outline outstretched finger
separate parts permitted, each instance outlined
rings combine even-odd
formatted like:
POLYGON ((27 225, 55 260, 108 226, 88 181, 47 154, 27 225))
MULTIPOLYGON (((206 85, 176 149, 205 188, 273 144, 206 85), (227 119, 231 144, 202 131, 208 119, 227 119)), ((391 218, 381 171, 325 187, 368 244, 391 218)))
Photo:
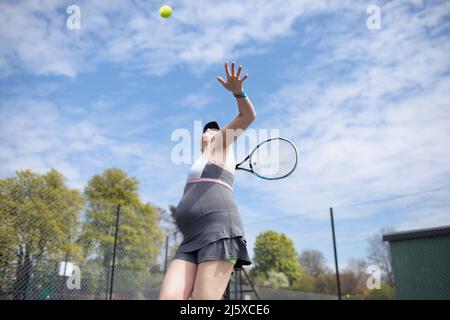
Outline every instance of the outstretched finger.
POLYGON ((217 79, 221 84, 225 86, 226 82, 225 81, 222 77, 218 76, 217 79))
POLYGON ((235 61, 232 61, 231 72, 232 76, 235 77, 236 76, 235 69, 235 61))
POLYGON ((242 82, 248 78, 248 74, 247 74, 241 79, 239 80, 242 82))
POLYGON ((240 64, 236 75, 237 77, 238 78, 239 78, 242 68, 242 64, 241 66, 240 64))
POLYGON ((225 70, 227 77, 228 78, 230 78, 231 77, 230 72, 228 66, 228 61, 226 61, 225 64, 225 70))

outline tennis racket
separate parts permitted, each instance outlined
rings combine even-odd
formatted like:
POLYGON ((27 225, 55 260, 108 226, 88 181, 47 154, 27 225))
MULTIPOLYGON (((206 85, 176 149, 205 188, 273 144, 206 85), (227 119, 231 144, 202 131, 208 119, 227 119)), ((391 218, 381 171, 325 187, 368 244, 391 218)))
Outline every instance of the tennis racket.
POLYGON ((265 141, 256 146, 250 154, 242 161, 236 165, 236 170, 243 170, 254 174, 262 179, 273 180, 281 179, 286 177, 293 173, 297 165, 298 159, 298 154, 296 146, 292 142, 284 138, 278 137, 276 138, 272 138, 265 141), (241 166, 246 162, 248 162, 248 169, 241 166))

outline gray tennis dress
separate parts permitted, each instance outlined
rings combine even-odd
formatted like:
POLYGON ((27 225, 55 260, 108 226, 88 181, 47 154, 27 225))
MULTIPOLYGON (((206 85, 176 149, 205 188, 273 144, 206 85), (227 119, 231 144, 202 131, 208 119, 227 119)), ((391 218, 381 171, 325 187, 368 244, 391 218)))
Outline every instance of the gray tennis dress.
POLYGON ((232 258, 238 259, 234 268, 239 268, 243 265, 251 265, 248 254, 243 225, 234 198, 232 188, 234 177, 233 173, 211 162, 203 154, 195 162, 190 169, 182 197, 176 209, 175 215, 176 223, 184 238, 177 250, 175 258, 189 261, 197 264, 207 260, 220 260, 232 258))

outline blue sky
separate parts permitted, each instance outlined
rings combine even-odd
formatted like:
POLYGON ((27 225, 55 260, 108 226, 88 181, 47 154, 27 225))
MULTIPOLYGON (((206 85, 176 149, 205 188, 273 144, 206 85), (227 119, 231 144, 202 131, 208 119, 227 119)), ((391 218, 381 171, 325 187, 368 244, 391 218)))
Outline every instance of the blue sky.
MULTIPOLYGON (((81 190, 89 178, 109 167, 119 167, 139 179, 141 198, 164 208, 180 200, 189 164, 176 165, 171 162, 172 132, 181 127, 193 132, 194 122, 217 119, 222 125, 236 116, 237 108, 234 98, 216 81, 216 75, 224 76, 224 60, 236 61, 250 77, 243 84, 258 113, 253 129, 280 129, 280 134, 294 141, 300 149, 300 163, 294 175, 281 181, 266 181, 241 173, 236 173, 235 192, 252 255, 255 237, 261 232, 270 229, 285 233, 293 240, 298 251, 308 248, 321 249, 332 264, 328 208, 415 192, 450 185, 450 58, 450 3, 443 1, 192 1, 47 1, 1 1, 0 9, 0 177, 12 176, 15 170, 28 169, 43 173, 53 167, 64 173, 70 186, 81 190), (68 30, 66 8, 74 3, 81 8, 81 30, 68 30), (381 29, 367 29, 367 6, 373 4, 381 8, 381 29), (164 4, 172 5, 174 15, 169 19, 159 18, 157 9, 164 4), (296 214, 300 216, 285 219, 269 220, 296 214)), ((341 262, 366 254, 365 239, 387 226, 400 230, 450 224, 449 188, 439 191, 368 205, 334 209, 341 262)), ((191 145, 196 148, 199 140, 195 136, 191 145)))

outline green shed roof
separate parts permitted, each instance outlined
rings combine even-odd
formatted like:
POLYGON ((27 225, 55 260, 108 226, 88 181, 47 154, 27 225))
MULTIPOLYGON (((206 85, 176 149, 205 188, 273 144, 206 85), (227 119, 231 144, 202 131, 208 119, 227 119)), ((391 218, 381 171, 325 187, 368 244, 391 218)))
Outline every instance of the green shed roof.
POLYGON ((383 235, 383 241, 399 241, 415 239, 426 238, 432 238, 446 236, 450 236, 450 225, 446 226, 424 229, 419 229, 399 232, 391 233, 383 235))

